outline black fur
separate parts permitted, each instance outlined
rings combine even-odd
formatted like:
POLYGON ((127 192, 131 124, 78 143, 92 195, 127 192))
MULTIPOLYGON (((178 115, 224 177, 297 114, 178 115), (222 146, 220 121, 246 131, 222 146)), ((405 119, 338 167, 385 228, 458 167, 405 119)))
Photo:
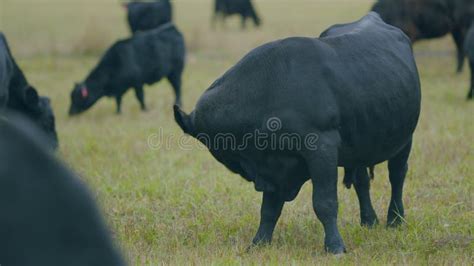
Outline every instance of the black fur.
POLYGON ((318 38, 295 37, 271 42, 253 50, 215 82, 210 87, 199 100, 194 111, 189 116, 176 108, 175 112, 176 120, 185 132, 197 138, 207 146, 214 157, 232 171, 253 182, 257 191, 263 192, 260 227, 253 241, 254 245, 271 241, 273 231, 285 201, 291 201, 296 197, 302 185, 311 178, 313 185, 313 207, 325 230, 325 247, 329 252, 342 253, 345 248, 337 227, 337 166, 343 167, 351 171, 357 171, 355 185, 360 201, 362 223, 371 225, 377 221, 370 202, 369 191, 369 178, 366 168, 388 160, 392 190, 392 197, 388 213, 388 224, 397 225, 403 216, 402 192, 412 137, 419 118, 421 97, 419 77, 409 38, 399 29, 384 23, 377 14, 373 12, 360 20, 350 24, 333 26, 318 38), (268 146, 258 145, 258 139, 264 133, 276 140, 277 144, 282 144, 281 137, 289 134, 296 135, 303 144, 299 149, 288 145, 268 146), (223 134, 230 134, 236 142, 235 148, 218 146, 213 141, 223 134), (268 121, 278 121, 276 129, 268 121))
POLYGON ((214 27, 220 16, 223 24, 227 16, 234 15, 240 15, 242 20, 241 24, 242 28, 246 28, 246 19, 251 18, 257 27, 261 25, 261 20, 257 14, 251 0, 215 0, 214 13, 212 22, 214 27))
POLYGON ((5 36, 0 31, 0 111, 4 110, 7 105, 9 97, 9 87, 11 79, 13 75, 13 63, 9 51, 8 45, 5 36))
POLYGON ((9 117, 8 121, 0 118, 0 211, 1 215, 0 224, 0 265, 86 265, 109 266, 125 265, 113 244, 102 218, 89 192, 76 175, 59 162, 42 144, 41 133, 24 121, 9 117))
POLYGON ((0 64, 0 73, 5 73, 6 76, 2 76, 2 80, 5 77, 8 84, 7 92, 5 93, 5 81, 1 81, 4 85, 0 85, 0 110, 4 107, 6 101, 6 108, 11 111, 18 112, 31 120, 41 129, 46 133, 51 147, 57 148, 58 144, 58 140, 55 125, 55 119, 49 98, 39 96, 37 90, 29 84, 25 76, 20 68, 17 64, 10 50, 5 36, 0 31, 0 61, 5 61, 0 64))
POLYGON ((69 114, 74 115, 84 112, 104 96, 115 97, 117 104, 117 113, 121 112, 121 100, 126 91, 133 87, 142 110, 146 110, 143 87, 146 84, 153 84, 165 77, 169 80, 174 89, 176 97, 175 104, 181 104, 181 76, 184 68, 185 58, 185 45, 183 37, 173 24, 168 23, 156 29, 144 32, 140 32, 127 39, 116 42, 103 56, 99 63, 83 82, 75 85, 71 93, 71 103, 69 114))
POLYGON ((463 68, 465 55, 463 46, 466 34, 470 26, 471 21, 474 16, 474 1, 470 0, 379 0, 374 5, 372 10, 380 14, 384 21, 403 30, 410 38, 414 42, 424 39, 438 38, 450 33, 454 39, 457 49, 457 61, 458 59, 457 71, 461 72, 463 68))
POLYGON ((139 31, 144 31, 153 29, 172 21, 172 6, 169 0, 157 0, 155 1, 150 1, 146 2, 140 1, 136 1, 124 4, 127 10, 127 17, 130 28, 133 34, 139 31))

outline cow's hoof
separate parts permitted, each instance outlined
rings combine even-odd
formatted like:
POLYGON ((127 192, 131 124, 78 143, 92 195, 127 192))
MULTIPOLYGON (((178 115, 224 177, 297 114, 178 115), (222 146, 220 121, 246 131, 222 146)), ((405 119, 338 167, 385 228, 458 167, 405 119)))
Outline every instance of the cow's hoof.
POLYGON ((340 255, 346 253, 346 250, 344 245, 331 246, 327 245, 325 247, 326 252, 336 255, 340 255))
POLYGON ((397 216, 396 218, 390 219, 387 220, 387 227, 390 228, 396 228, 401 226, 404 222, 402 218, 397 216))
POLYGON ((342 254, 346 252, 346 250, 343 242, 341 238, 340 237, 336 237, 331 240, 327 238, 326 237, 325 244, 325 248, 326 252, 334 254, 342 254))
POLYGON ((270 242, 260 242, 258 243, 253 243, 246 248, 246 253, 249 253, 256 250, 266 246, 270 245, 270 242))
POLYGON ((368 227, 368 228, 372 228, 379 224, 379 221, 376 215, 375 214, 370 216, 365 217, 361 217, 361 226, 368 227))

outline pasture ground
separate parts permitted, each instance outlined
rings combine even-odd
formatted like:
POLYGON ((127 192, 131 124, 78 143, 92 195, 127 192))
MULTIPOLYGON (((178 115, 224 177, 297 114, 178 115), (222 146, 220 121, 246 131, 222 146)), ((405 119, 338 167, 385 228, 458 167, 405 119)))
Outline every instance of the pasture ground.
MULTIPOLYGON (((132 91, 124 97, 123 116, 114 115, 115 102, 106 98, 84 115, 71 119, 67 115, 70 91, 74 82, 82 80, 95 64, 104 50, 118 38, 129 36, 122 8, 116 0, 0 0, 0 28, 9 37, 12 49, 29 79, 42 93, 51 97, 56 113, 61 148, 58 155, 81 174, 96 196, 116 238, 131 265, 174 264, 178 265, 225 264, 358 264, 362 265, 403 264, 472 265, 474 258, 474 105, 465 101, 469 77, 467 70, 461 75, 455 75, 454 47, 450 38, 420 43, 415 46, 422 81, 423 109, 416 135, 404 194, 407 224, 399 229, 387 230, 384 225, 390 194, 386 165, 376 167, 376 178, 372 184, 372 199, 382 224, 371 230, 359 227, 359 209, 355 192, 339 185, 339 225, 349 253, 340 258, 323 253, 323 230, 312 209, 310 184, 306 184, 296 200, 286 205, 275 232, 273 245, 248 253, 244 252, 258 226, 261 195, 255 192, 253 186, 227 170, 202 149, 184 150, 178 148, 177 140, 182 134, 172 118, 173 94, 168 83, 164 81, 146 89, 146 100, 150 110, 146 113, 141 113, 132 91), (169 147, 151 148, 148 143, 152 134, 161 134, 164 139, 171 139, 169 147)), ((256 0, 256 6, 263 19, 263 28, 240 31, 238 18, 229 19, 226 29, 210 30, 211 1, 175 0, 175 22, 185 35, 189 52, 184 79, 184 108, 189 112, 203 91, 226 70, 251 49, 268 41, 289 36, 316 36, 331 24, 354 21, 370 9, 371 1, 339 0, 256 0)))

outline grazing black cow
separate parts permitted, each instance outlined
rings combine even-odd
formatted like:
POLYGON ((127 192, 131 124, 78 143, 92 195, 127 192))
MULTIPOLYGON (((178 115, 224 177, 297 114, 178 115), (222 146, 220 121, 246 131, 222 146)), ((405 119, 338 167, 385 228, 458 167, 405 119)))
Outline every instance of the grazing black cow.
MULTIPOLYGON (((252 244, 269 243, 285 201, 292 201, 297 195, 302 185, 311 178, 313 185, 313 206, 317 216, 324 226, 326 251, 340 254, 345 248, 337 227, 338 202, 337 197, 337 166, 353 171, 369 167, 388 160, 392 193, 388 215, 388 224, 395 225, 401 222, 403 215, 402 191, 413 134, 419 117, 421 96, 419 77, 409 38, 399 29, 384 23, 376 13, 372 12, 357 22, 332 27, 318 38, 295 37, 268 43, 252 51, 210 86, 198 102, 194 111, 188 115, 175 105, 175 119, 184 132, 196 138, 206 145, 214 157, 232 171, 253 182, 257 191, 263 192, 260 226, 252 244)), ((362 182, 358 191, 362 209, 367 205, 369 189, 366 183, 362 182)))
POLYGON ((383 20, 387 23, 400 28, 408 35, 413 42, 424 39, 438 38, 450 33, 454 39, 457 49, 457 56, 458 62, 457 71, 461 72, 463 68, 465 56, 463 46, 466 34, 474 14, 474 1, 470 0, 378 0, 374 5, 372 10, 380 14, 383 20))
POLYGON ((0 246, 0 265, 90 265, 105 266, 125 265, 122 259, 112 242, 109 233, 97 208, 89 192, 76 175, 59 162, 55 158, 42 144, 41 132, 32 133, 37 130, 24 121, 9 117, 8 121, 0 118, 0 233, 1 237, 0 246))
POLYGON ((468 32, 466 38, 465 47, 465 53, 466 53, 468 57, 471 70, 471 82, 467 97, 469 99, 473 99, 474 97, 474 46, 474 23, 473 23, 470 28, 468 32))
POLYGON ((136 33, 137 31, 141 31, 150 30, 156 28, 161 25, 165 24, 172 21, 172 6, 169 0, 158 0, 156 1, 150 1, 146 2, 136 1, 124 4, 127 10, 127 16, 129 25, 132 33, 136 33))
MULTIPOLYGON (((55 119, 49 98, 39 96, 36 89, 29 84, 25 76, 13 57, 9 48, 8 44, 4 35, 0 33, 0 55, 6 58, 7 62, 4 66, 0 62, 0 73, 7 72, 6 76, 1 77, 8 79, 8 93, 4 93, 5 87, 0 88, 0 99, 3 98, 2 95, 6 95, 6 105, 7 109, 20 113, 30 119, 41 129, 48 135, 48 141, 53 148, 57 148, 58 144, 58 140, 55 125, 55 119)), ((0 110, 2 106, 0 103, 0 110)))
POLYGON ((169 23, 152 30, 138 33, 130 38, 116 42, 105 54, 99 63, 83 83, 76 84, 71 94, 71 103, 69 114, 74 115, 81 113, 88 109, 104 96, 115 97, 117 105, 117 113, 121 113, 121 100, 123 95, 129 88, 133 87, 142 110, 146 110, 143 86, 147 84, 153 84, 166 77, 173 87, 176 95, 175 104, 181 104, 181 76, 184 68, 185 52, 184 38, 173 24, 169 23))
POLYGON ((242 28, 246 28, 246 20, 251 17, 256 27, 260 26, 261 22, 259 17, 256 12, 251 0, 215 0, 215 5, 213 18, 212 22, 214 27, 219 17, 222 19, 222 23, 224 23, 226 17, 232 15, 236 14, 241 16, 241 22, 242 28))

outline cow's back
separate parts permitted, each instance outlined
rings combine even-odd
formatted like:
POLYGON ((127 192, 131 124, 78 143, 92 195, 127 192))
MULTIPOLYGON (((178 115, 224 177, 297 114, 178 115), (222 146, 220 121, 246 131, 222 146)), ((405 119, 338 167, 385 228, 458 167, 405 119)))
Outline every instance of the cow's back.
POLYGON ((98 72, 105 71, 113 74, 116 78, 112 79, 106 90, 107 95, 113 93, 111 89, 119 87, 125 90, 130 87, 139 86, 146 84, 152 84, 158 81, 164 76, 168 76, 178 63, 183 63, 185 53, 184 40, 182 35, 172 23, 167 23, 155 29, 136 33, 130 38, 116 42, 106 53, 97 67, 98 72))
POLYGON ((353 161, 350 157, 357 157, 360 161, 375 163, 385 160, 398 151, 407 142, 414 131, 419 117, 421 96, 419 77, 410 42, 407 36, 399 29, 384 23, 377 14, 371 13, 360 21, 345 25, 336 26, 327 30, 321 40, 331 46, 337 54, 338 59, 327 64, 335 78, 330 83, 339 107, 340 115, 342 146, 341 153, 344 161, 357 164, 362 162, 353 161))
POLYGON ((253 50, 220 78, 204 93, 191 116, 196 132, 216 133, 221 132, 232 133, 238 136, 245 135, 249 129, 265 129, 265 121, 273 117, 278 117, 282 123, 282 129, 291 132, 311 132, 335 129, 340 131, 342 139, 341 160, 350 163, 359 163, 352 161, 356 156, 366 163, 381 160, 385 160, 406 142, 413 132, 418 119, 420 105, 420 88, 418 75, 409 40, 400 30, 386 24, 374 13, 351 25, 348 33, 339 26, 326 32, 324 38, 319 39, 298 37, 281 40, 267 44, 253 50), (336 35, 329 34, 336 30, 336 35))

